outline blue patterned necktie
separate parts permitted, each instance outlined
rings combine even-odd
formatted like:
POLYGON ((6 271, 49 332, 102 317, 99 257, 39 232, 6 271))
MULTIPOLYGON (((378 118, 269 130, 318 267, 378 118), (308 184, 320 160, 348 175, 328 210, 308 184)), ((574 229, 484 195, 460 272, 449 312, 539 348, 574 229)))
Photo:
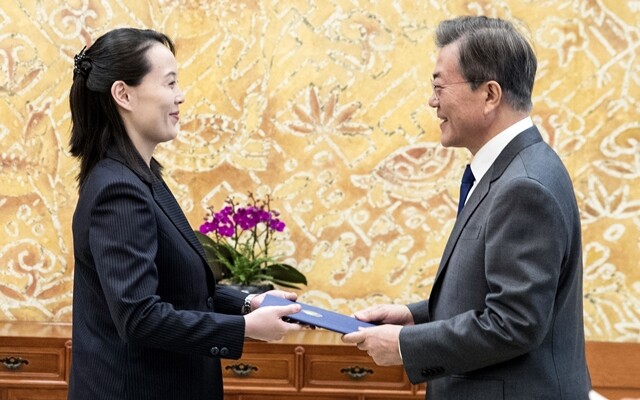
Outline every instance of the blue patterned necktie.
POLYGON ((472 172, 469 164, 467 164, 463 175, 461 184, 460 189, 460 198, 459 202, 457 215, 459 215, 463 208, 467 197, 474 183, 475 178, 472 172))

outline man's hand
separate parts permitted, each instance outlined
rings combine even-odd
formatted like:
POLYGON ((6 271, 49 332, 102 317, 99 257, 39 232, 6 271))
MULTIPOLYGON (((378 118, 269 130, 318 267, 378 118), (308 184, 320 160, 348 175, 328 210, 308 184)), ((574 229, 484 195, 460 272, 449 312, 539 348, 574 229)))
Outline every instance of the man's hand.
POLYGON ((399 336, 402 326, 398 325, 382 325, 377 327, 362 328, 357 332, 350 333, 342 337, 343 342, 348 343, 356 343, 359 349, 367 352, 373 359, 376 364, 382 366, 401 365, 402 361, 399 350, 399 336))
POLYGON ((361 321, 388 324, 403 325, 401 326, 410 325, 414 325, 413 317, 409 309, 406 305, 401 305, 386 304, 382 305, 376 305, 354 313, 354 317, 361 321))

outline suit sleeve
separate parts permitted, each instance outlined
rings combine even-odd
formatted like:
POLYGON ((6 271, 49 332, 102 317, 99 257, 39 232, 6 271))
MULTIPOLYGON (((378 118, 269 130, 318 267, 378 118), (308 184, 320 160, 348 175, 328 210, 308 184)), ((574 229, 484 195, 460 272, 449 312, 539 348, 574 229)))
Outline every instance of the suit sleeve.
POLYGON ((430 321, 429 313, 428 308, 429 310, 429 304, 428 300, 420 301, 419 302, 413 303, 407 305, 411 313, 413 318, 414 324, 419 324, 426 323, 430 321))
POLYGON ((158 281, 158 270, 154 261, 158 250, 158 232, 152 196, 142 185, 124 180, 107 184, 96 194, 90 217, 89 243, 101 285, 111 317, 121 338, 125 341, 176 352, 209 356, 211 348, 228 349, 221 356, 229 358, 239 358, 242 352, 244 337, 244 319, 240 316, 193 310, 178 310, 170 303, 165 302, 157 295, 158 281))
POLYGON ((554 304, 563 258, 568 248, 568 229, 562 219, 557 200, 549 190, 533 179, 517 178, 506 184, 494 195, 488 215, 483 216, 485 227, 483 266, 488 290, 484 300, 484 308, 471 309, 450 318, 402 328, 400 342, 404 366, 411 381, 416 383, 441 376, 467 372, 514 358, 535 348, 542 342, 552 323, 554 304))
POLYGON ((229 288, 223 285, 216 286, 215 295, 216 311, 225 314, 237 315, 241 313, 245 297, 246 299, 247 294, 235 289, 229 288))

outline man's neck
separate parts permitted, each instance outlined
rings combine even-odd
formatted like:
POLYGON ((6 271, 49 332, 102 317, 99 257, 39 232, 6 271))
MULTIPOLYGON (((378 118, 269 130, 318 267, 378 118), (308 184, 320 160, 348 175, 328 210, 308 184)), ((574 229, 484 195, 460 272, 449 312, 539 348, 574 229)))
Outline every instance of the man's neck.
POLYGON ((499 134, 518 122, 529 116, 529 113, 516 111, 509 108, 502 108, 499 112, 489 126, 487 127, 486 132, 481 141, 475 149, 469 149, 474 156, 479 149, 499 134))

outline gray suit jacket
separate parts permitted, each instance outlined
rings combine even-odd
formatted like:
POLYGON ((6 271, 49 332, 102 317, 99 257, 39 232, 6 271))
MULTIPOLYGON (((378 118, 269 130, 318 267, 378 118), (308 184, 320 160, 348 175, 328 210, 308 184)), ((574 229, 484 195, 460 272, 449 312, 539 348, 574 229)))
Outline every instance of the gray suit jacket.
POLYGON ((245 295, 231 289, 216 287, 212 274, 207 266, 202 249, 178 204, 163 181, 153 175, 139 176, 131 170, 117 153, 111 151, 91 172, 81 190, 73 221, 73 232, 75 263, 73 305, 73 341, 69 399, 116 400, 223 399, 220 358, 240 358, 244 341, 244 319, 239 315, 245 295))
POLYGON ((427 399, 566 399, 587 399, 591 384, 586 364, 583 324, 582 287, 581 230, 578 209, 570 178, 560 158, 542 139, 537 129, 533 127, 521 133, 505 148, 472 193, 455 224, 445 249, 429 299, 409 305, 416 325, 404 327, 399 335, 404 366, 411 381, 416 383, 428 380, 427 399))

